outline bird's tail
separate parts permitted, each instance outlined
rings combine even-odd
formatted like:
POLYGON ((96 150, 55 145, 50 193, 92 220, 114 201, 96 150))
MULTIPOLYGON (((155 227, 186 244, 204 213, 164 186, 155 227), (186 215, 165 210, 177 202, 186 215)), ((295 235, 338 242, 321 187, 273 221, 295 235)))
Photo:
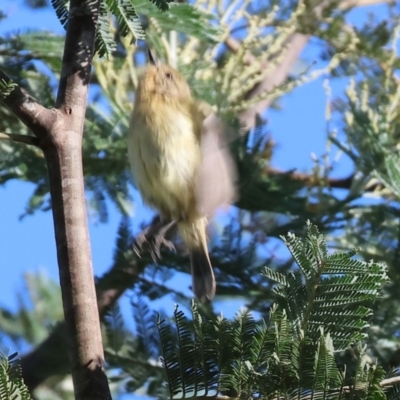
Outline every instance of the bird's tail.
POLYGON ((210 260, 208 255, 207 250, 200 249, 192 250, 191 248, 190 253, 192 280, 193 292, 200 301, 205 302, 206 300, 210 300, 214 297, 216 288, 215 279, 213 271, 210 260))
POLYGON ((189 248, 191 265, 193 291, 196 297, 203 302, 210 300, 214 297, 216 288, 215 278, 209 257, 207 248, 206 229, 207 219, 204 216, 191 223, 185 222, 180 222, 178 226, 183 239, 189 248))

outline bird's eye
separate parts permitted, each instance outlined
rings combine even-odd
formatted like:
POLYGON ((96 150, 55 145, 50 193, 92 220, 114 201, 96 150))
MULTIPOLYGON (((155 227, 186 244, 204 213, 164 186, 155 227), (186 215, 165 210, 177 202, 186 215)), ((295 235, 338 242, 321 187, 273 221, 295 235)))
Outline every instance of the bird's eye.
POLYGON ((166 73, 165 74, 165 75, 167 79, 172 80, 172 74, 168 72, 166 73))

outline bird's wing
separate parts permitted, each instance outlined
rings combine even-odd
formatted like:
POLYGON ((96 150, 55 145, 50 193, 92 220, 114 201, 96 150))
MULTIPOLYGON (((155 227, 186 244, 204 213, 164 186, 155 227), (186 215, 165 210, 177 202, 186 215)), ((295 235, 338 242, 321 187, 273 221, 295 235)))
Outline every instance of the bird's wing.
POLYGON ((234 162, 230 153, 226 139, 224 137, 224 123, 213 113, 211 113, 203 120, 200 141, 202 160, 198 176, 197 187, 197 194, 196 199, 198 203, 198 209, 201 214, 210 216, 220 206, 230 204, 235 201, 237 196, 236 187, 236 179, 237 175, 234 162))

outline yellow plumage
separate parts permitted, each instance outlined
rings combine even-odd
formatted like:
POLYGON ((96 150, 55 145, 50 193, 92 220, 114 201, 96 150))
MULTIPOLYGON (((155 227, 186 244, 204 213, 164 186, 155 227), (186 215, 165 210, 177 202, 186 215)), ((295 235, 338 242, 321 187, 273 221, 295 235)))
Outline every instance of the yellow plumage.
POLYGON ((135 98, 134 110, 131 117, 128 138, 128 155, 134 180, 145 202, 158 210, 165 219, 177 221, 179 230, 190 251, 193 281, 193 289, 197 297, 203 301, 212 298, 215 292, 215 279, 208 255, 206 237, 206 227, 207 217, 205 209, 199 200, 208 196, 199 194, 199 184, 204 161, 204 149, 202 145, 203 124, 205 117, 204 107, 197 104, 192 98, 188 84, 178 71, 167 65, 157 63, 147 67, 145 72, 139 83, 135 98))

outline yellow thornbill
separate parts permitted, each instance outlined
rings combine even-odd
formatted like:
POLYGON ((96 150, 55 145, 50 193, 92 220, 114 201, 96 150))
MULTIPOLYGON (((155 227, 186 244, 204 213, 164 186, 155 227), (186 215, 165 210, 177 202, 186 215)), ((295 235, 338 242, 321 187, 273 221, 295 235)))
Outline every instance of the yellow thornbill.
POLYGON ((177 70, 168 65, 159 62, 149 49, 150 62, 140 80, 135 96, 134 110, 131 117, 128 138, 128 155, 134 180, 145 202, 158 210, 161 216, 167 220, 175 220, 182 238, 189 248, 194 293, 201 301, 212 300, 216 289, 215 278, 208 254, 206 233, 207 219, 219 205, 231 203, 235 197, 234 179, 235 175, 232 161, 227 148, 223 143, 222 124, 212 112, 211 107, 193 99, 187 82, 177 70))

